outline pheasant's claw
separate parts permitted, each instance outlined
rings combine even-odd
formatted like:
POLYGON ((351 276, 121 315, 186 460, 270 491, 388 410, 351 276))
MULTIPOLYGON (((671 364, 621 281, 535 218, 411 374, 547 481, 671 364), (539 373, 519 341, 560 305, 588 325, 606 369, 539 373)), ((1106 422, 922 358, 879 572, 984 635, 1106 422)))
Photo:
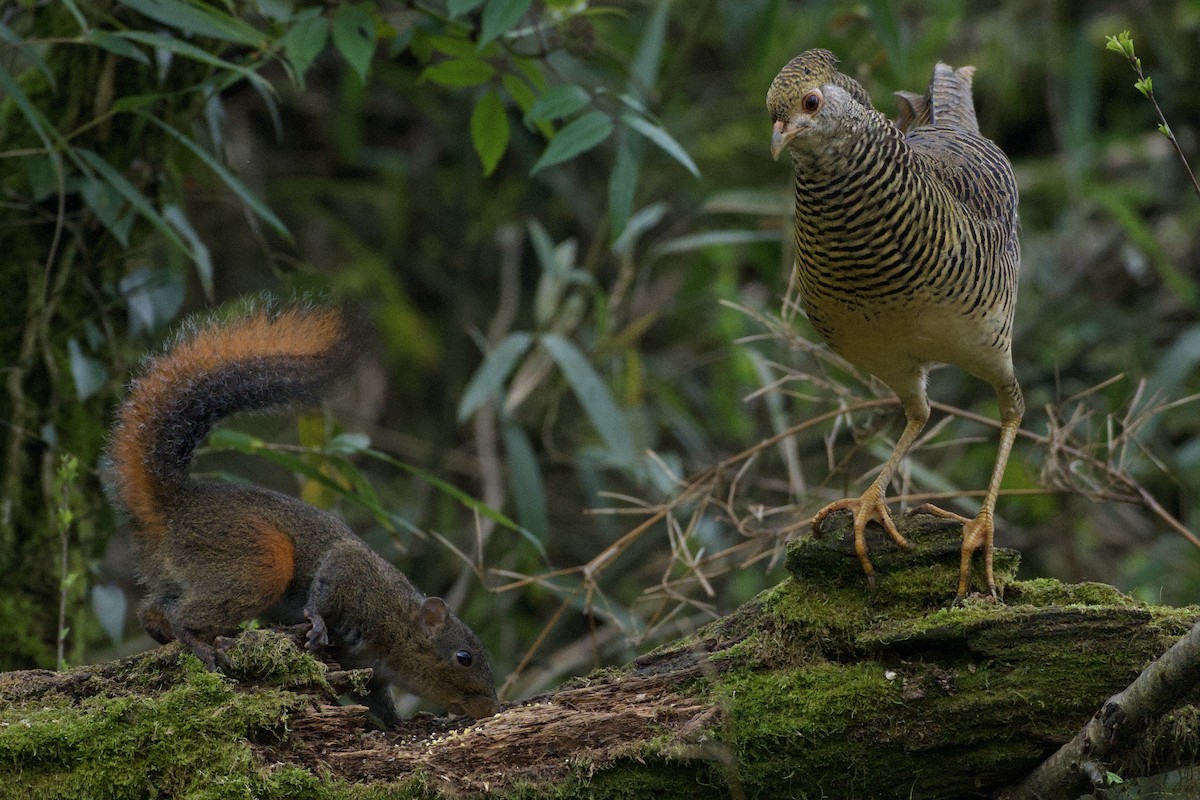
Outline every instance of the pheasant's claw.
POLYGON ((873 587, 875 572, 870 560, 865 537, 865 530, 867 523, 873 521, 879 524, 894 542, 903 549, 912 549, 913 545, 900 533, 878 491, 871 488, 861 498, 846 498, 830 503, 815 514, 811 523, 814 536, 821 536, 820 527, 825 518, 837 511, 847 510, 852 511, 855 549, 869 584, 873 587))
POLYGON ((924 514, 958 522, 965 525, 971 521, 971 518, 965 517, 954 512, 948 511, 932 504, 926 503, 909 511, 909 515, 924 514))

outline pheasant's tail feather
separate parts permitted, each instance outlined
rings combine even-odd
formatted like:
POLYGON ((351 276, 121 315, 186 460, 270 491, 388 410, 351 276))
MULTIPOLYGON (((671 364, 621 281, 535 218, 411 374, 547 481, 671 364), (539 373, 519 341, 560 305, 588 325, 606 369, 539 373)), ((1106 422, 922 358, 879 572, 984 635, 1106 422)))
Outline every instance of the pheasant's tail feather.
POLYGON ((966 66, 955 69, 944 63, 938 63, 935 68, 927 96, 932 124, 940 126, 952 126, 974 134, 980 133, 972 97, 972 78, 975 70, 974 66, 966 66))
POLYGON ((914 128, 931 125, 930 108, 928 98, 924 95, 906 91, 898 91, 894 93, 898 103, 898 115, 896 121, 896 125, 903 134, 914 128))

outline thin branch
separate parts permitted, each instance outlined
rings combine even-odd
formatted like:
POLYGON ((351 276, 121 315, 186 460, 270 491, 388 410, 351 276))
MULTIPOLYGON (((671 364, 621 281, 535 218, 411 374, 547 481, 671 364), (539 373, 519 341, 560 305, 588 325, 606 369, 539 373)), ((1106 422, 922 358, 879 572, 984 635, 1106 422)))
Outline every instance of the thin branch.
POLYGON ((1128 31, 1124 31, 1118 35, 1106 37, 1106 48, 1124 56, 1138 77, 1135 88, 1152 103, 1159 121, 1159 131, 1169 139, 1190 180, 1195 194, 1200 198, 1200 185, 1187 160, 1178 141, 1168 123, 1154 94, 1152 80, 1143 73, 1140 60, 1135 54, 1133 41, 1128 31))

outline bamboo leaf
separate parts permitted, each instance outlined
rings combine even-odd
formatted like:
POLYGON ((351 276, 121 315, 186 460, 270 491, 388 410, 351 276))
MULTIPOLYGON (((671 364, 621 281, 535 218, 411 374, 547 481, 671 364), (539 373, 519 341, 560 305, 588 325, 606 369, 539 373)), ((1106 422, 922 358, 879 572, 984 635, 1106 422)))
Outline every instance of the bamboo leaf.
POLYGON ((192 257, 196 267, 197 276, 206 297, 211 303, 214 299, 213 265, 210 252, 184 213, 181 207, 177 205, 169 205, 163 209, 163 218, 170 222, 190 246, 192 257))
POLYGON ((52 153, 54 148, 51 143, 51 135, 56 139, 60 138, 54 128, 32 104, 19 84, 10 74, 4 66, 0 63, 0 88, 11 97, 35 133, 42 142, 47 152, 52 153))
POLYGON ((464 391, 457 414, 458 422, 463 422, 470 418, 487 400, 497 393, 514 368, 517 362, 529 348, 533 339, 532 335, 526 332, 517 331, 509 334, 492 352, 487 355, 472 377, 464 391))
POLYGON ((554 86, 538 97, 526 115, 526 122, 533 122, 558 119, 573 115, 588 105, 591 101, 590 95, 580 86, 573 84, 554 86))
POLYGON ((640 169, 642 150, 642 142, 623 130, 618 136, 616 154, 608 185, 609 213, 613 236, 618 239, 624 234, 635 200, 637 180, 640 169))
POLYGON ((243 20, 225 13, 196 0, 121 0, 122 4, 152 19, 175 28, 189 35, 214 38, 258 48, 265 46, 265 36, 243 20))
POLYGON ((257 90, 270 92, 270 84, 253 70, 218 57, 200 48, 168 35, 136 30, 115 31, 112 35, 173 53, 235 73, 249 81, 257 90))
POLYGON ((592 111, 566 125, 556 134, 531 170, 531 174, 575 157, 595 147, 605 140, 613 131, 612 121, 607 115, 599 111, 592 111))
POLYGON ((670 0, 659 0, 645 26, 642 38, 630 68, 631 85, 634 90, 643 95, 654 85, 665 46, 670 0))
POLYGON ((700 178, 700 173, 696 164, 683 147, 662 127, 652 123, 643 117, 629 113, 622 115, 622 120, 628 125, 654 143, 683 166, 696 177, 700 178))
POLYGON ((43 74, 53 90, 57 87, 54 74, 36 49, 28 45, 19 35, 6 25, 0 22, 0 41, 5 42, 13 46, 43 74))
POLYGON ((395 459, 388 455, 377 450, 368 448, 363 454, 392 466, 416 477, 454 499, 469 509, 511 530, 526 534, 522 527, 502 513, 467 494, 451 484, 421 469, 395 459))
POLYGON ((523 429, 513 421, 505 419, 502 426, 502 433, 507 459, 509 481, 517 511, 517 520, 532 536, 541 553, 545 554, 542 543, 549 538, 549 525, 545 490, 537 459, 528 437, 523 429))
POLYGON ((109 32, 93 28, 88 34, 87 41, 101 48, 120 56, 134 60, 144 65, 150 65, 150 58, 132 43, 109 32))
POLYGON ((193 255, 191 251, 175 231, 142 193, 118 171, 93 151, 87 149, 79 148, 73 151, 77 158, 81 159, 133 205, 140 214, 174 246, 189 256, 193 255))
POLYGON ((242 182, 210 153, 191 138, 151 114, 140 112, 140 116, 161 128, 182 144, 208 166, 244 202, 262 219, 283 237, 289 241, 293 238, 286 226, 265 203, 255 196, 246 185, 242 182))
POLYGON ((626 464, 633 462, 636 456, 633 437, 625 417, 618 407, 606 385, 582 352, 569 340, 559 334, 543 334, 540 340, 541 344, 559 366, 588 417, 611 451, 615 459, 626 464))
POLYGON ((70 370, 75 387, 77 400, 84 401, 103 388, 108 378, 107 370, 102 362, 85 354, 76 338, 72 338, 67 341, 68 349, 68 358, 70 370))
POLYGON ((749 244, 763 242, 779 242, 782 236, 780 231, 763 231, 736 229, 710 231, 681 237, 665 242, 653 249, 653 257, 675 253, 689 252, 713 246, 749 244))

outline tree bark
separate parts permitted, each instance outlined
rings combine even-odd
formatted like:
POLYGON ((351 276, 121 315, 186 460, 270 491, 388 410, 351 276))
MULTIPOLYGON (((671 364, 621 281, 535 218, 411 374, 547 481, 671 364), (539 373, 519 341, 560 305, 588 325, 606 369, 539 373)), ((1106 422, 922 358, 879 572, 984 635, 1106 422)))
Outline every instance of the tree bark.
MULTIPOLYGON (((792 577, 692 636, 659 649, 622 668, 600 672, 471 724, 422 714, 389 731, 367 731, 362 706, 337 705, 318 665, 281 637, 258 632, 240 637, 228 678, 204 672, 174 645, 120 662, 63 673, 9 673, 0 680, 0 778, 35 776, 30 796, 63 796, 38 787, 90 786, 82 775, 120 773, 132 787, 186 795, 193 774, 171 759, 192 759, 195 749, 220 744, 224 768, 261 796, 317 785, 337 796, 350 785, 383 783, 416 796, 687 797, 984 798, 1020 780, 1074 735, 1098 708, 1200 619, 1200 610, 1145 606, 1104 585, 1012 580, 1019 558, 1011 551, 996 552, 997 579, 1004 587, 1004 605, 974 596, 953 609, 959 549, 956 527, 921 516, 900 522, 915 551, 902 553, 886 542, 872 542, 878 587, 869 590, 851 546, 835 535, 791 544, 787 563, 792 577), (123 722, 109 735, 135 737, 144 752, 163 752, 167 762, 151 766, 113 742, 106 748, 70 732, 96 714, 117 714, 123 722)), ((1194 746, 1173 752, 1173 763, 1196 763, 1194 746)))

